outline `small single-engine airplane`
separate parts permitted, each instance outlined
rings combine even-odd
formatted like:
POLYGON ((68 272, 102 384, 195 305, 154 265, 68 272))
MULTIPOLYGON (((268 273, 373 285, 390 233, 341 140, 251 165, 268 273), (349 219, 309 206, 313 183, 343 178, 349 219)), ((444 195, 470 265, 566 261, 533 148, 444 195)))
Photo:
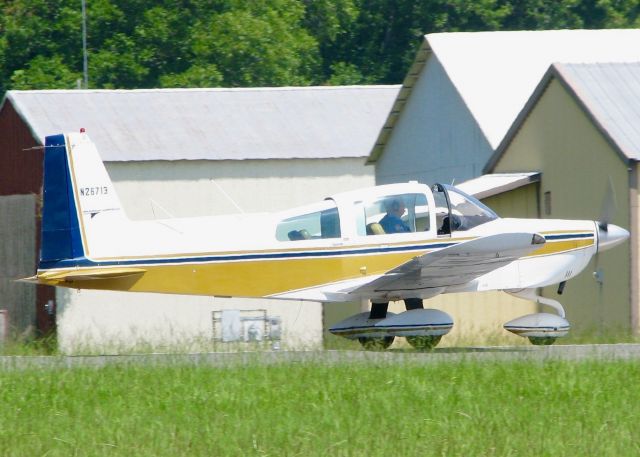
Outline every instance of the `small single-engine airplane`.
POLYGON ((371 312, 360 313, 332 326, 331 333, 360 341, 366 347, 388 347, 396 336, 406 337, 409 343, 419 349, 432 348, 453 326, 452 318, 442 311, 422 308, 422 300, 444 293, 499 290, 555 308, 556 313, 534 313, 508 322, 504 328, 537 344, 551 344, 556 338, 566 335, 570 326, 558 301, 537 295, 536 288, 563 283, 581 272, 594 254, 624 242, 630 233, 605 221, 585 221, 499 218, 490 208, 454 187, 438 184, 431 187, 415 182, 386 185, 337 194, 320 202, 277 214, 246 214, 132 222, 126 217, 113 185, 93 143, 84 132, 46 137, 44 165, 44 197, 40 262, 36 275, 28 281, 71 288, 340 302, 371 299, 371 312), (397 314, 387 313, 388 301, 405 299, 407 311, 397 314))

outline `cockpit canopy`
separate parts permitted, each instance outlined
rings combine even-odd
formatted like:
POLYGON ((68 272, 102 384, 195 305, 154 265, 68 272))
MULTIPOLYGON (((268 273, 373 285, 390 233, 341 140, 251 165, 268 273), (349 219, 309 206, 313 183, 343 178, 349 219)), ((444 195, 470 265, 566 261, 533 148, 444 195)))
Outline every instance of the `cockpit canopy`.
POLYGON ((275 236, 278 241, 295 241, 340 238, 344 236, 369 236, 434 231, 440 236, 448 236, 454 231, 465 231, 498 218, 495 212, 475 198, 452 186, 436 184, 431 187, 411 183, 407 185, 391 185, 380 188, 372 188, 368 195, 367 190, 342 194, 319 203, 290 211, 277 223, 275 236))
POLYGON ((429 218, 428 202, 425 193, 408 193, 383 196, 367 201, 355 202, 356 226, 358 235, 371 235, 412 232, 429 230, 430 225, 429 218))
POLYGON ((431 187, 436 205, 436 215, 438 222, 438 232, 450 233, 452 231, 465 231, 498 218, 496 213, 477 199, 450 185, 436 184, 431 187))

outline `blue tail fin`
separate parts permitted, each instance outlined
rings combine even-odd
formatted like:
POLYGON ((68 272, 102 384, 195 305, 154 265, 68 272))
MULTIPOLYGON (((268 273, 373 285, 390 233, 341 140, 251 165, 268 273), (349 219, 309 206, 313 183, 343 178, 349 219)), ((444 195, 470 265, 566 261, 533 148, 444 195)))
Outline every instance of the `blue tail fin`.
POLYGON ((52 266, 58 261, 68 259, 81 258, 85 255, 83 247, 78 215, 70 172, 66 140, 64 135, 46 136, 45 149, 42 221, 40 267, 52 266))

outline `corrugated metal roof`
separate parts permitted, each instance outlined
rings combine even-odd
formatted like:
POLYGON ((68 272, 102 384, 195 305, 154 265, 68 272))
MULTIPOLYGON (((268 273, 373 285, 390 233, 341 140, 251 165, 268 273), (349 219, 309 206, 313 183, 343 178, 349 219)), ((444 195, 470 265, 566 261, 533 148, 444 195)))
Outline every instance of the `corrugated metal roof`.
POLYGON ((512 190, 528 184, 540 181, 540 172, 526 172, 522 173, 502 173, 488 174, 460 183, 456 187, 471 195, 479 199, 485 198, 512 190))
MULTIPOLYGON (((504 31, 496 32, 465 32, 428 34, 403 84, 406 88, 396 102, 395 111, 401 111, 420 70, 431 52, 436 55, 492 147, 496 149, 548 68, 553 62, 582 63, 640 61, 640 29, 609 29, 601 30, 504 31)), ((374 163, 381 153, 395 123, 395 118, 389 116, 368 160, 374 163)))
POLYGON ((627 63, 562 64, 558 63, 551 65, 505 136, 503 140, 484 168, 484 172, 490 173, 504 154, 533 109, 544 94, 551 80, 557 78, 619 154, 625 160, 640 160, 640 62, 627 63))
POLYGON ((580 100, 585 108, 601 129, 618 147, 622 153, 627 159, 640 160, 640 62, 632 63, 572 64, 554 64, 557 74, 580 100))
POLYGON ((13 105, 41 142, 46 135, 86 128, 106 161, 158 160, 228 160, 263 159, 367 157, 401 86, 329 86, 325 87, 308 87, 220 89, 89 90, 9 91, 4 101, 13 105))

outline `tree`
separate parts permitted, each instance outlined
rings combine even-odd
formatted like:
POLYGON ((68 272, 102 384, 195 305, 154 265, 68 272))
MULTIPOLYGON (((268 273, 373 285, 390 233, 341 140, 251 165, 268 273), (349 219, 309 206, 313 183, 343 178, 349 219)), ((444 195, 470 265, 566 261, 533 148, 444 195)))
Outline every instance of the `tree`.
POLYGON ((223 81, 223 76, 215 64, 196 65, 179 74, 171 74, 160 76, 160 83, 162 87, 182 87, 187 88, 210 87, 218 87, 222 85, 223 81))
POLYGON ((223 76, 223 84, 229 86, 261 86, 306 85, 317 82, 317 73, 319 66, 318 42, 302 27, 304 9, 299 2, 292 0, 283 0, 269 1, 256 0, 230 9, 201 18, 194 28, 192 53, 197 64, 214 63, 223 76))
POLYGON ((329 78, 325 83, 329 85, 356 85, 373 83, 373 81, 368 81, 355 65, 343 62, 338 62, 331 65, 330 70, 331 74, 329 78))
POLYGON ((10 78, 11 86, 14 89, 22 90, 38 88, 39 89, 73 89, 79 87, 82 76, 81 72, 75 72, 68 68, 62 61, 61 56, 55 56, 48 58, 41 56, 37 56, 28 63, 24 69, 15 70, 10 78))
POLYGON ((79 2, 70 0, 53 1, 49 0, 15 0, 2 2, 2 15, 0 15, 0 52, 2 52, 0 72, 0 90, 3 92, 12 85, 12 79, 20 83, 22 88, 38 88, 35 84, 43 83, 48 84, 47 88, 51 88, 55 81, 60 81, 63 86, 67 87, 67 76, 62 75, 67 71, 74 72, 81 68, 82 59, 81 42, 81 15, 79 2), (59 73, 57 78, 46 78, 42 75, 36 75, 39 66, 47 61, 52 71, 59 73), (33 85, 28 81, 33 77, 33 85))
MULTIPOLYGON (((400 83, 405 76, 425 33, 464 31, 577 28, 640 27, 640 3, 634 0, 250 0, 86 0, 88 17, 89 83, 94 88, 119 88, 221 86, 273 86, 288 85, 400 83)), ((0 94, 10 88, 72 88, 82 69, 81 4, 79 0, 0 0, 0 94)))
POLYGON ((503 22, 504 28, 508 30, 533 30, 582 28, 584 24, 583 18, 577 13, 576 9, 581 0, 511 0, 507 4, 511 10, 503 22))

